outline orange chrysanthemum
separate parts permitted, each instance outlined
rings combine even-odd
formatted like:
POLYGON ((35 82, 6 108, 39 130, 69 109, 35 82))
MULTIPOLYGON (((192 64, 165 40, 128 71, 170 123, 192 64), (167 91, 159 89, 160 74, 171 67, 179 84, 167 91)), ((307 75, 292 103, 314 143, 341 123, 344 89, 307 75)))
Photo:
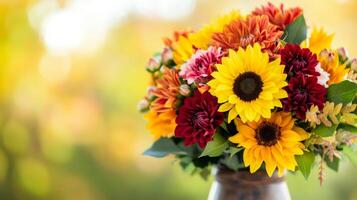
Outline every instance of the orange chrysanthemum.
POLYGON ((269 17, 269 21, 273 24, 278 25, 280 30, 284 30, 286 26, 293 22, 294 20, 302 14, 302 9, 298 7, 288 9, 284 9, 284 5, 282 3, 279 8, 269 2, 267 6, 262 6, 261 8, 257 8, 256 10, 251 13, 254 15, 266 15, 269 17))
POLYGON ((152 103, 151 105, 151 109, 160 114, 163 113, 172 111, 176 102, 179 91, 180 84, 179 77, 178 73, 176 69, 170 69, 166 68, 165 70, 164 68, 163 76, 158 80, 157 81, 157 86, 155 90, 153 91, 153 95, 157 97, 152 103))
POLYGON ((147 127, 150 132, 154 137, 155 141, 161 138, 162 137, 170 137, 174 135, 174 131, 176 127, 175 118, 176 120, 176 115, 175 111, 172 110, 168 112, 161 114, 157 114, 155 111, 151 110, 145 115, 145 117, 148 121, 147 127))
POLYGON ((276 55, 278 42, 282 36, 283 32, 279 30, 277 26, 270 23, 268 17, 264 15, 265 16, 251 16, 244 20, 240 19, 236 20, 225 26, 223 32, 219 32, 214 34, 212 40, 212 45, 220 47, 225 50, 230 49, 238 50, 239 46, 244 48, 255 43, 259 43, 263 51, 269 53, 270 57, 276 55))

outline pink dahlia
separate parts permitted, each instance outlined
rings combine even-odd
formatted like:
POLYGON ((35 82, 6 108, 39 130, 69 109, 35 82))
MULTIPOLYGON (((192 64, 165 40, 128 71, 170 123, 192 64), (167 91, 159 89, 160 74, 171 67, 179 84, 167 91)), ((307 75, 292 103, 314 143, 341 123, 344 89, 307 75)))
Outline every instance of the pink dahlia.
POLYGON ((175 136, 179 138, 184 138, 184 144, 187 146, 197 143, 203 149, 209 141, 211 141, 217 127, 223 122, 224 118, 223 113, 218 112, 218 107, 217 98, 213 96, 208 92, 201 94, 197 89, 193 96, 189 97, 184 100, 184 104, 180 107, 176 121, 177 126, 175 130, 175 136))
POLYGON ((282 100, 283 105, 283 109, 288 112, 292 112, 296 114, 297 118, 304 120, 306 116, 306 111, 313 105, 317 105, 321 110, 325 101, 325 97, 327 92, 326 88, 318 83, 318 80, 316 76, 306 76, 300 73, 296 76, 290 79, 287 87, 285 88, 288 94, 288 98, 282 100))
POLYGON ((285 47, 280 50, 281 59, 281 63, 286 66, 285 67, 285 71, 284 72, 290 76, 293 76, 299 73, 306 74, 304 75, 320 76, 319 72, 317 72, 316 67, 318 63, 316 54, 314 54, 307 48, 302 48, 298 45, 290 44, 286 44, 285 47))
POLYGON ((208 50, 198 50, 188 61, 188 62, 183 65, 179 74, 183 79, 187 80, 188 84, 190 84, 194 83, 197 85, 199 85, 207 83, 212 77, 211 78, 211 74, 215 69, 215 64, 220 63, 223 55, 221 48, 209 47, 208 50))

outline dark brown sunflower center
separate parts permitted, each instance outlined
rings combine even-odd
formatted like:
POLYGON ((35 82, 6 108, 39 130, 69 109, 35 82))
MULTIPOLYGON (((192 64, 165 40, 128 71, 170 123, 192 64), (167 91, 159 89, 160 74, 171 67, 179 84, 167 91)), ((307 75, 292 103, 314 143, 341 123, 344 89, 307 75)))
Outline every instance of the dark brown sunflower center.
POLYGON ((260 77, 260 76, 253 72, 245 72, 237 77, 234 83, 233 90, 234 92, 241 100, 249 102, 258 98, 260 93, 262 90, 263 83, 260 77))
POLYGON ((257 130, 256 137, 257 140, 259 145, 270 146, 276 144, 280 136, 280 130, 278 125, 271 123, 267 122, 264 122, 259 126, 257 130))

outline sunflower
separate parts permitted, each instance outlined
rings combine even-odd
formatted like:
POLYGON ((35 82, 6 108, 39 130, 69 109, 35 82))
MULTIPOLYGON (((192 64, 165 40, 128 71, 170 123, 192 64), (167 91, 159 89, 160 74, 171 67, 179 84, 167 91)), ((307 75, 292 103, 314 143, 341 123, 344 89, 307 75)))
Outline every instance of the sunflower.
POLYGON ((229 111, 228 116, 228 122, 239 116, 243 122, 250 121, 259 121, 260 117, 270 118, 271 114, 271 110, 275 107, 282 107, 280 99, 287 97, 287 92, 283 89, 287 84, 285 80, 287 76, 284 72, 284 66, 280 64, 280 58, 279 58, 269 63, 269 57, 267 53, 263 53, 259 44, 254 44, 253 48, 250 44, 244 51, 241 47, 238 51, 229 50, 229 56, 222 58, 222 64, 216 64, 217 70, 211 74, 213 78, 208 84, 211 88, 210 93, 218 98, 218 102, 222 104, 219 109, 220 112, 225 112, 229 111))
POLYGON ((230 23, 235 20, 239 19, 241 17, 239 11, 235 10, 234 10, 229 13, 229 14, 221 16, 210 24, 204 26, 198 31, 190 35, 189 38, 192 42, 195 47, 202 49, 207 49, 211 41, 212 37, 215 32, 222 32, 225 25, 226 25, 230 23))
POLYGON ((324 49, 326 50, 321 51, 321 52, 318 57, 318 61, 320 62, 321 66, 322 69, 326 71, 329 75, 329 81, 326 83, 329 85, 336 83, 338 83, 344 80, 344 78, 348 72, 348 67, 347 69, 346 64, 341 64, 339 60, 339 56, 337 52, 338 51, 331 51, 324 49))
POLYGON ((285 169, 295 171, 296 164, 295 155, 302 155, 303 153, 304 145, 300 142, 308 138, 308 134, 301 128, 294 126, 294 120, 290 113, 282 112, 277 112, 272 114, 271 119, 262 119, 257 122, 253 122, 243 123, 238 117, 235 121, 238 132, 237 134, 229 138, 229 141, 235 143, 244 148, 243 159, 245 166, 250 168, 250 172, 253 173, 257 171, 264 162, 266 171, 269 176, 271 176, 277 167, 278 171, 278 175, 282 176, 285 169))
POLYGON ((159 114, 152 110, 151 110, 145 115, 145 119, 148 120, 147 128, 154 137, 156 141, 157 140, 162 137, 170 137, 174 135, 174 131, 176 127, 175 118, 176 120, 176 115, 174 111, 172 109, 171 111, 160 114, 159 114))

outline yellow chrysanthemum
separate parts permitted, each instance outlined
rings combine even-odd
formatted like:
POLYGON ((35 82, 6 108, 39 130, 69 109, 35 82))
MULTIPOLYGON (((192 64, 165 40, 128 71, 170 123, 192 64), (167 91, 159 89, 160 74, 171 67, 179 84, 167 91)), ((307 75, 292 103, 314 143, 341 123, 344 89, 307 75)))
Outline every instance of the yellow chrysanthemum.
POLYGON ((158 139, 161 137, 170 137, 174 135, 174 131, 176 126, 175 119, 176 119, 176 115, 174 111, 170 112, 166 112, 161 114, 157 114, 155 111, 151 110, 145 115, 145 119, 148 120, 147 128, 154 137, 156 141, 158 139))
POLYGON ((331 44, 333 40, 334 36, 334 34, 327 34, 322 27, 320 30, 315 27, 313 29, 313 30, 309 39, 309 49, 314 53, 319 54, 322 50, 331 48, 331 44))
POLYGON ((327 84, 329 85, 343 81, 348 71, 345 64, 340 64, 339 57, 337 51, 332 51, 324 50, 318 55, 318 60, 321 64, 322 69, 324 69, 328 74, 329 72, 329 80, 327 84))
POLYGON ((211 88, 210 93, 218 98, 218 103, 223 103, 219 108, 220 113, 229 111, 228 116, 228 122, 239 116, 243 122, 250 121, 258 121, 261 116, 265 118, 270 118, 271 114, 271 110, 275 107, 282 107, 280 99, 287 97, 287 92, 281 88, 287 85, 285 80, 287 75, 284 72, 284 66, 280 64, 280 58, 270 62, 268 54, 261 51, 261 47, 256 43, 253 47, 249 45, 244 51, 241 47, 238 51, 229 50, 229 56, 222 58, 222 64, 217 64, 216 66, 218 71, 212 73, 213 79, 208 84, 211 88))
POLYGON ((173 59, 175 63, 179 66, 189 59, 193 54, 194 52, 193 44, 192 43, 187 37, 181 36, 180 36, 178 40, 172 44, 173 54, 173 59))
POLYGON ((233 10, 233 11, 226 15, 220 17, 216 20, 214 21, 210 24, 206 25, 203 27, 198 31, 194 33, 189 36, 190 41, 198 48, 203 49, 207 49, 211 40, 213 33, 218 32, 222 32, 224 27, 224 26, 241 17, 239 11, 233 10))
POLYGON ((277 167, 278 171, 278 175, 281 176, 284 174, 285 168, 294 172, 297 165, 295 158, 295 155, 302 155, 303 153, 304 146, 301 142, 310 136, 301 128, 294 126, 294 120, 290 113, 282 112, 276 112, 278 113, 273 113, 270 119, 261 119, 258 123, 254 122, 243 123, 239 118, 235 119, 238 132, 237 134, 229 138, 229 141, 235 143, 244 148, 243 159, 245 167, 250 167, 250 172, 253 173, 257 171, 264 162, 266 171, 269 176, 271 176, 277 167))

